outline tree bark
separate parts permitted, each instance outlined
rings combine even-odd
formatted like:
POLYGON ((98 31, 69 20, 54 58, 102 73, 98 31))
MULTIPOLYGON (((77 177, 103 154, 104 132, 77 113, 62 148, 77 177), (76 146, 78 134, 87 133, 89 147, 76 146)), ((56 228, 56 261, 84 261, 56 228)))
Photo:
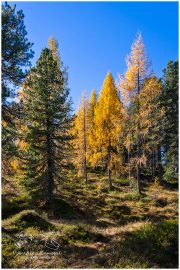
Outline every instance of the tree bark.
POLYGON ((140 123, 139 108, 140 110, 139 106, 140 106, 139 102, 140 86, 139 71, 138 69, 138 124, 137 139, 137 156, 138 160, 137 165, 137 171, 136 169, 137 175, 137 191, 139 195, 141 193, 140 178, 140 168, 139 164, 140 156, 140 123))
POLYGON ((112 184, 111 173, 110 167, 111 153, 111 145, 109 140, 108 151, 108 176, 109 188, 111 192, 112 188, 112 184))
POLYGON ((83 125, 83 129, 84 141, 84 175, 86 184, 88 183, 87 174, 87 164, 86 155, 87 149, 86 134, 86 112, 85 105, 84 103, 84 108, 83 123, 84 121, 83 125))
POLYGON ((49 206, 48 213, 49 217, 53 217, 54 213, 54 196, 53 192, 54 188, 54 183, 53 166, 54 168, 53 163, 52 154, 51 141, 50 134, 47 134, 47 150, 48 166, 48 208, 49 206))
POLYGON ((162 183, 163 169, 161 162, 161 147, 162 146, 158 145, 157 153, 158 161, 158 180, 161 184, 162 183))
POLYGON ((132 187, 131 175, 131 171, 130 160, 130 152, 128 148, 128 167, 129 181, 129 185, 131 189, 132 187))

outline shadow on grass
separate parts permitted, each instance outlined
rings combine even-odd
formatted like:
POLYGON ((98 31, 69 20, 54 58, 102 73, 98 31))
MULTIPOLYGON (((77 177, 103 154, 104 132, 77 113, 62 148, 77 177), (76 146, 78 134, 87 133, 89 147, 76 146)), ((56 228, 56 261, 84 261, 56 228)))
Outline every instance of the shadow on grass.
POLYGON ((132 233, 127 233, 123 241, 114 241, 104 253, 100 257, 102 260, 105 267, 111 268, 115 267, 116 268, 178 268, 178 224, 176 220, 171 220, 152 225, 146 225, 142 228, 132 233))
POLYGON ((90 223, 91 223, 95 222, 96 218, 92 211, 91 212, 89 208, 87 211, 81 208, 80 207, 78 204, 71 204, 68 202, 62 199, 58 199, 56 198, 54 202, 54 218, 63 218, 71 220, 72 219, 80 219, 84 218, 90 221, 90 223))
POLYGON ((33 227, 43 230, 55 229, 55 226, 54 226, 45 219, 40 216, 35 211, 31 210, 23 210, 23 211, 3 221, 2 226, 2 231, 7 232, 13 232, 20 231, 29 227, 33 227))
POLYGON ((3 196, 2 199, 2 219, 5 219, 13 215, 18 213, 23 210, 27 209, 28 206, 27 205, 26 201, 20 198, 17 198, 9 199, 3 196))
POLYGON ((167 189, 170 190, 177 190, 179 185, 178 186, 178 182, 172 182, 162 181, 162 186, 167 189))

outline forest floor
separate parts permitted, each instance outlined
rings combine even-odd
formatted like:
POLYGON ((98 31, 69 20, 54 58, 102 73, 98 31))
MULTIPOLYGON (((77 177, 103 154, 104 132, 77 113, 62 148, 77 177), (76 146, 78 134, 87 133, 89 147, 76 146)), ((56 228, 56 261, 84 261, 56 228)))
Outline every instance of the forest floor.
POLYGON ((178 268, 178 190, 173 188, 161 186, 157 184, 143 183, 143 194, 140 196, 129 187, 128 179, 120 179, 117 177, 113 177, 113 191, 108 191, 107 176, 91 173, 89 176, 89 182, 86 186, 83 179, 71 175, 69 180, 61 186, 61 190, 55 201, 55 219, 48 219, 42 210, 37 211, 27 208, 26 204, 17 197, 6 198, 3 203, 3 210, 4 218, 2 223, 3 249, 3 268, 178 268))

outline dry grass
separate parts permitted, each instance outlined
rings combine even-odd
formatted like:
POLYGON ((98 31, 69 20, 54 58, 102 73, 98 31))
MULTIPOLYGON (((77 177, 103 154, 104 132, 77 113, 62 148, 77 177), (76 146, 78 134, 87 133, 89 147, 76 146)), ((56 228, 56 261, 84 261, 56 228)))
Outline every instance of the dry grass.
MULTIPOLYGON (((48 220, 48 224, 52 225, 48 231, 40 228, 40 231, 31 224, 26 223, 24 227, 19 225, 19 216, 22 217, 22 213, 15 216, 4 222, 5 230, 4 255, 7 259, 9 264, 3 263, 10 268, 109 268, 143 268, 154 267, 158 268, 171 266, 172 259, 172 267, 176 265, 176 261, 173 262, 171 252, 175 250, 170 246, 177 237, 176 233, 172 235, 173 222, 178 216, 178 191, 174 190, 169 190, 156 184, 144 186, 143 195, 139 197, 135 192, 129 188, 127 180, 115 178, 113 179, 115 187, 113 191, 109 192, 108 187, 107 177, 102 178, 98 175, 93 174, 89 180, 89 184, 85 185, 84 180, 71 175, 69 183, 63 186, 56 202, 57 211, 58 215, 54 219, 48 220), (13 228, 24 230, 25 236, 32 235, 39 240, 42 232, 47 239, 53 236, 56 240, 61 242, 61 254, 55 257, 31 259, 33 258, 19 254, 15 259, 10 254, 14 248, 13 228), (153 239, 156 228, 168 220, 172 220, 172 224, 168 223, 164 225, 167 231, 167 238, 169 242, 161 243, 167 247, 167 251, 163 246, 158 246, 156 242, 153 243, 153 239), (153 251, 153 244, 155 249, 159 249, 162 254, 157 261, 153 251), (140 259, 139 252, 141 252, 143 244, 147 245, 145 249, 149 256, 144 255, 140 259), (170 255, 167 258, 168 264, 164 260, 163 252, 165 255, 168 251, 170 255), (136 249, 136 253, 131 249, 131 245, 137 244, 136 249), (7 232, 9 227, 11 230, 11 235, 7 232), (148 242, 152 244, 148 251, 148 242), (8 244, 11 248, 7 249, 8 244)), ((159 234, 163 234, 163 230, 159 229, 159 234)), ((35 246, 35 250, 41 247, 35 246)))

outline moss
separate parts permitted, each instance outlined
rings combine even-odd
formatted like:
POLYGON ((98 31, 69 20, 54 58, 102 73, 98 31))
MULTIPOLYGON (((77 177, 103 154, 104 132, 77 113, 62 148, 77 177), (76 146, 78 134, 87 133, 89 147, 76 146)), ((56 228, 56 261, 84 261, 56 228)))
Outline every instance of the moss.
POLYGON ((107 240, 102 234, 93 232, 87 228, 86 229, 81 226, 72 225, 64 230, 65 233, 67 238, 74 241, 75 240, 76 242, 76 240, 84 242, 95 242, 107 240))
POLYGON ((178 268, 178 224, 177 220, 172 220, 164 222, 158 224, 144 225, 144 227, 133 232, 129 232, 124 234, 124 238, 118 241, 112 241, 109 246, 103 250, 100 255, 95 261, 95 265, 99 268, 99 267, 112 268, 178 268))
POLYGON ((26 200, 25 202, 24 198, 18 197, 17 198, 13 198, 9 199, 5 198, 2 199, 2 218, 5 219, 15 214, 16 214, 21 211, 27 209, 28 206, 27 205, 26 200))
POLYGON ((69 203, 62 199, 55 199, 54 204, 54 215, 57 219, 59 217, 68 218, 76 218, 78 214, 73 207, 69 203))
POLYGON ((53 225, 34 211, 32 210, 23 210, 23 211, 7 219, 2 222, 2 229, 5 231, 16 231, 23 230, 26 228, 31 227, 35 227, 44 230, 54 229, 56 227, 53 225))
MULTIPOLYGON (((174 268, 178 267, 178 223, 176 219, 168 221, 153 225, 147 225, 143 228, 132 233, 125 240, 122 244, 123 246, 123 252, 127 254, 132 258, 134 258, 131 262, 138 262, 141 258, 147 263, 149 268, 154 266, 158 266, 158 268, 174 268)), ((134 263, 132 266, 135 267, 134 263)))
POLYGON ((16 256, 14 254, 16 253, 17 247, 15 246, 15 242, 13 236, 3 232, 2 235, 2 268, 11 268, 15 267, 14 264, 14 260, 16 256))

